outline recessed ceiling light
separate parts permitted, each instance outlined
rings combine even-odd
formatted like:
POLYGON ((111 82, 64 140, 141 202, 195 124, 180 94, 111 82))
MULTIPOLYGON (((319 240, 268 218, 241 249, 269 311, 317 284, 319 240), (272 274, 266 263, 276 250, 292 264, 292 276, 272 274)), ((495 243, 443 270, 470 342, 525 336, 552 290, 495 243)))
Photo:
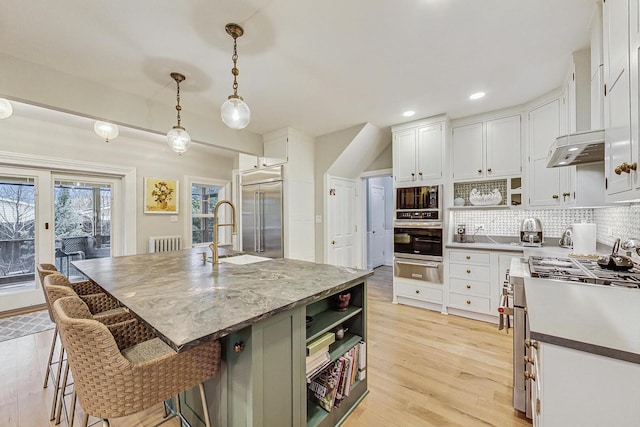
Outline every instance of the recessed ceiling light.
POLYGON ((410 117, 414 115, 415 115, 415 111, 408 110, 408 111, 403 112, 403 116, 406 117, 410 117))
POLYGON ((468 97, 470 98, 468 99, 475 100, 479 99, 485 96, 485 93, 483 92, 476 92, 478 93, 474 93, 468 97))

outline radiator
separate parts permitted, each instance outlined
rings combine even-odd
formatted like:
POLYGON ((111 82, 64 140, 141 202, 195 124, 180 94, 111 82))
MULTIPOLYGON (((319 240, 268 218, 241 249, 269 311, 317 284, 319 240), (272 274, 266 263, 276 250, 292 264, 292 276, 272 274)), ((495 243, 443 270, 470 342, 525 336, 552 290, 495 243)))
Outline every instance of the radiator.
POLYGON ((176 251, 182 249, 182 236, 158 236, 156 237, 149 237, 149 253, 161 252, 176 251))

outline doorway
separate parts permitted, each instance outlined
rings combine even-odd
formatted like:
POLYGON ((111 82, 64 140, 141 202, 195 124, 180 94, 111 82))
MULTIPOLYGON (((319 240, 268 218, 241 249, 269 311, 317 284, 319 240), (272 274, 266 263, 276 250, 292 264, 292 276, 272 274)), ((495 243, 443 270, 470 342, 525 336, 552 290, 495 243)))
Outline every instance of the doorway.
POLYGON ((363 265, 368 269, 373 269, 380 266, 393 266, 393 237, 394 199, 393 182, 391 171, 383 170, 379 171, 368 172, 366 176, 361 176, 360 191, 367 196, 361 201, 361 222, 366 230, 361 241, 363 265))

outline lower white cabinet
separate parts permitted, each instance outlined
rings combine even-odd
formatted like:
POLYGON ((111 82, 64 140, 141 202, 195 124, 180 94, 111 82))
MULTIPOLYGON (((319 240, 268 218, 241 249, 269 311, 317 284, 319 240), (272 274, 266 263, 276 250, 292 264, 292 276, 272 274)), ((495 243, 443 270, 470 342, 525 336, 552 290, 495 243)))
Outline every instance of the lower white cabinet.
POLYGON ((640 364, 628 362, 543 342, 536 342, 537 348, 532 347, 533 364, 527 364, 527 371, 534 374, 536 378, 531 380, 532 390, 533 425, 543 427, 563 427, 570 426, 593 427, 607 426, 626 427, 637 427, 640 422, 640 364))
POLYGON ((498 309, 502 285, 505 279, 506 270, 509 266, 512 256, 519 256, 519 252, 511 252, 482 250, 448 249, 448 297, 447 308, 449 313, 497 323, 498 319, 498 309))

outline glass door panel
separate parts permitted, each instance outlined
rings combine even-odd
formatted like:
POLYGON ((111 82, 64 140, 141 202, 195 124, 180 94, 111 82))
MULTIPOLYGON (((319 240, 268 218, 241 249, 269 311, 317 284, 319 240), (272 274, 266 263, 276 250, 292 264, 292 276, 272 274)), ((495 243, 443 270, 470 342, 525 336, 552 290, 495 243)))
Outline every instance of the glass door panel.
POLYGON ((76 279, 81 280, 82 276, 70 263, 74 260, 98 258, 111 256, 111 229, 112 183, 106 182, 91 182, 85 177, 77 180, 63 179, 55 179, 54 192, 55 255, 57 268, 64 274, 69 276, 72 281, 76 279))
MULTIPOLYGON (((39 220, 46 222, 43 213, 47 211, 39 203, 39 186, 46 185, 49 177, 41 172, 16 169, 0 168, 0 312, 19 309, 44 303, 44 297, 35 274, 35 265, 38 259, 44 258, 47 254, 39 250, 38 241, 40 237, 46 238, 46 233, 41 235, 38 228, 39 220)), ((45 187, 44 194, 48 193, 45 187)))

